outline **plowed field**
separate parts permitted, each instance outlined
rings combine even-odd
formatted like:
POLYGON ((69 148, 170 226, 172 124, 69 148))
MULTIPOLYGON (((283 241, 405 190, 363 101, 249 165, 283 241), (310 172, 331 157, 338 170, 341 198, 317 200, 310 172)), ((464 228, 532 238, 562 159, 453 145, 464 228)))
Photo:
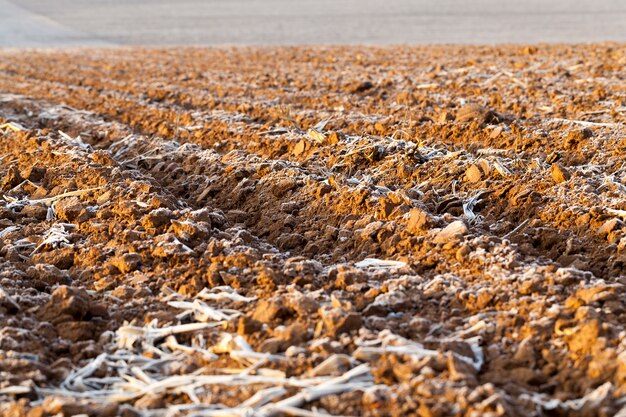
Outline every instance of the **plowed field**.
POLYGON ((626 414, 626 235, 626 44, 570 46, 284 48, 17 50, 0 50, 0 411, 1 415, 248 416, 603 416, 626 414))

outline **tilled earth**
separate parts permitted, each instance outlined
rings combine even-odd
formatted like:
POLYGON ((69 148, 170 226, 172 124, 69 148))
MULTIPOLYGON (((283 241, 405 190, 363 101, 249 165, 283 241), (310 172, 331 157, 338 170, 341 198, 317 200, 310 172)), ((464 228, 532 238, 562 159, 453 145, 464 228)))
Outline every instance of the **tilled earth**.
POLYGON ((580 46, 268 48, 145 50, 0 51, 0 413, 7 416, 90 415, 159 416, 163 415, 538 416, 626 416, 626 44, 580 46))

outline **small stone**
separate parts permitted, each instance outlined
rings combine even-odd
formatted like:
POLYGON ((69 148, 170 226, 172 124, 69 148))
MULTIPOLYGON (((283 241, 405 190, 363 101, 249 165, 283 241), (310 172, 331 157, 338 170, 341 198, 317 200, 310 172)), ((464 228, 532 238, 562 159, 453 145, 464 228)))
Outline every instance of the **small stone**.
POLYGON ((229 220, 233 223, 238 224, 245 224, 249 217, 248 213, 246 211, 242 210, 238 210, 234 209, 236 210, 230 210, 227 212, 227 216, 229 220))
POLYGON ((593 350, 595 344, 600 334, 600 325, 598 319, 593 319, 579 324, 575 332, 574 332, 566 338, 566 342, 568 345, 570 351, 576 353, 589 355, 593 350))
POLYGON ((306 354, 306 349, 296 346, 289 346, 285 351, 285 355, 289 358, 294 358, 302 354, 306 354))
POLYGON ((192 211, 189 215, 190 219, 195 222, 202 222, 208 225, 208 227, 211 227, 212 222, 212 218, 213 212, 209 209, 207 207, 192 211))
POLYGON ((551 171, 551 176, 554 182, 558 184, 566 181, 570 179, 571 176, 569 172, 563 167, 559 164, 553 164, 550 169, 551 171))
POLYGON ((109 307, 104 303, 90 303, 90 307, 89 312, 91 316, 98 317, 107 317, 108 315, 109 307))
POLYGON ((94 151, 91 155, 93 161, 99 164, 107 166, 116 166, 118 165, 116 161, 114 160, 109 152, 105 150, 104 150, 99 149, 94 151))
POLYGON ((482 173, 485 177, 490 175, 492 168, 490 163, 486 159, 482 159, 480 160, 479 160, 477 165, 478 167, 482 172, 482 173))
POLYGON ((399 205, 387 198, 381 197, 379 200, 380 207, 377 213, 377 218, 382 219, 389 219, 395 209, 399 205))
POLYGON ((135 289, 129 286, 125 285, 119 285, 109 293, 115 297, 120 299, 125 300, 129 299, 134 296, 135 292, 135 289))
POLYGON ((300 140, 294 147, 293 151, 294 155, 298 156, 302 154, 306 151, 308 143, 304 140, 300 140))
POLYGON ((502 126, 498 126, 491 132, 490 137, 491 139, 495 139, 495 138, 499 137, 503 130, 503 128, 502 126))
POLYGON ((47 218, 48 208, 44 206, 40 205, 27 205, 22 209, 21 213, 24 217, 34 219, 40 220, 44 220, 47 218))
POLYGON ((564 147, 568 149, 574 148, 587 139, 593 137, 593 132, 589 127, 585 128, 568 132, 564 142, 564 147))
POLYGON ((436 235, 434 239, 434 243, 440 243, 442 244, 457 240, 458 240, 468 233, 468 229, 464 222, 460 220, 456 220, 449 224, 436 235))
POLYGON ((469 359, 474 360, 476 359, 472 347, 469 343, 459 340, 447 340, 442 342, 441 343, 440 348, 446 352, 452 352, 469 359))
POLYGON ((42 406, 45 413, 53 415, 59 414, 63 412, 64 405, 65 407, 69 400, 65 400, 58 397, 53 396, 49 396, 44 399, 42 406))
POLYGON ((75 248, 71 246, 69 247, 63 247, 46 251, 41 251, 31 256, 31 260, 35 263, 40 264, 50 264, 62 270, 70 269, 74 264, 75 248))
POLYGON ((327 144, 332 145, 339 143, 340 139, 340 137, 338 133, 336 132, 331 132, 331 133, 327 135, 326 140, 327 144))
POLYGON ((106 276, 94 282, 94 289, 97 291, 104 291, 109 290, 113 288, 115 284, 115 280, 111 277, 110 276, 106 276))
POLYGON ((271 191, 275 196, 280 198, 293 189, 298 185, 296 179, 292 178, 285 178, 278 181, 274 186, 271 191))
POLYGON ((289 201, 289 202, 282 203, 280 207, 281 211, 282 212, 290 214, 295 214, 300 210, 300 206, 297 202, 293 202, 289 201))
POLYGON ((194 238, 206 240, 210 237, 210 231, 208 227, 204 224, 196 223, 189 221, 184 221, 172 220, 172 224, 170 230, 180 239, 187 241, 194 238))
POLYGON ((466 171, 465 174, 465 178, 468 182, 473 183, 479 182, 482 179, 483 175, 480 169, 476 165, 472 164, 466 171))
POLYGON ((387 292, 377 295, 374 301, 367 306, 363 311, 364 316, 383 316, 392 311, 401 311, 408 306, 408 298, 405 293, 401 291, 392 290, 387 292))
POLYGON ((43 417, 46 415, 45 411, 42 406, 37 406, 32 408, 27 412, 26 417, 43 417))
POLYGON ((96 202, 99 206, 103 205, 110 201, 113 197, 113 194, 112 190, 108 190, 103 193, 97 197, 96 202))

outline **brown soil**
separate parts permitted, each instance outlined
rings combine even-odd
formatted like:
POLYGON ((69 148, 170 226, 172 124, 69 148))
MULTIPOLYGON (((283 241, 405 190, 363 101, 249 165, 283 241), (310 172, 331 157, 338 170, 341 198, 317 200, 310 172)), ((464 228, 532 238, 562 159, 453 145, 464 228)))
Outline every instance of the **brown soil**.
MULTIPOLYGON (((330 374, 339 375, 363 362, 370 366, 373 385, 306 402, 302 407, 332 414, 376 416, 611 416, 626 404, 626 71, 626 44, 580 46, 367 48, 332 48, 26 51, 0 51, 0 124, 17 123, 0 129, 0 393, 1 415, 157 415, 169 405, 192 402, 190 394, 175 391, 118 402, 87 400, 55 391, 73 371, 116 349, 116 332, 126 321, 140 327, 158 318, 157 327, 195 322, 170 304, 173 289, 181 300, 192 300, 204 289, 227 287, 255 301, 217 300, 209 305, 242 313, 193 335, 178 335, 178 343, 190 345, 199 335, 211 346, 225 333, 242 335, 255 351, 276 354, 267 367, 298 379, 329 357, 347 359, 330 374), (364 354, 363 346, 385 339, 393 346, 419 346, 437 354, 423 356, 397 349, 364 354), (394 269, 356 264, 367 258, 404 262, 394 269)), ((211 360, 191 353, 170 374, 216 374, 239 365, 225 354, 211 360)), ((200 401, 235 407, 264 386, 233 387, 217 384, 198 394, 200 401)), ((97 377, 112 376, 112 368, 100 367, 97 377)))

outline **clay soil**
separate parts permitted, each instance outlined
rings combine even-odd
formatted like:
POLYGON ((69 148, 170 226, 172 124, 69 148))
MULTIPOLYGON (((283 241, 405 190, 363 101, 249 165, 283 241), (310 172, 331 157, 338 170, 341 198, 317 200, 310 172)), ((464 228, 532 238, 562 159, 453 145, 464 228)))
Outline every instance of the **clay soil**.
POLYGON ((580 46, 264 48, 140 50, 0 51, 0 414, 8 416, 77 415, 182 415, 515 416, 626 416, 626 133, 626 44, 580 46))

